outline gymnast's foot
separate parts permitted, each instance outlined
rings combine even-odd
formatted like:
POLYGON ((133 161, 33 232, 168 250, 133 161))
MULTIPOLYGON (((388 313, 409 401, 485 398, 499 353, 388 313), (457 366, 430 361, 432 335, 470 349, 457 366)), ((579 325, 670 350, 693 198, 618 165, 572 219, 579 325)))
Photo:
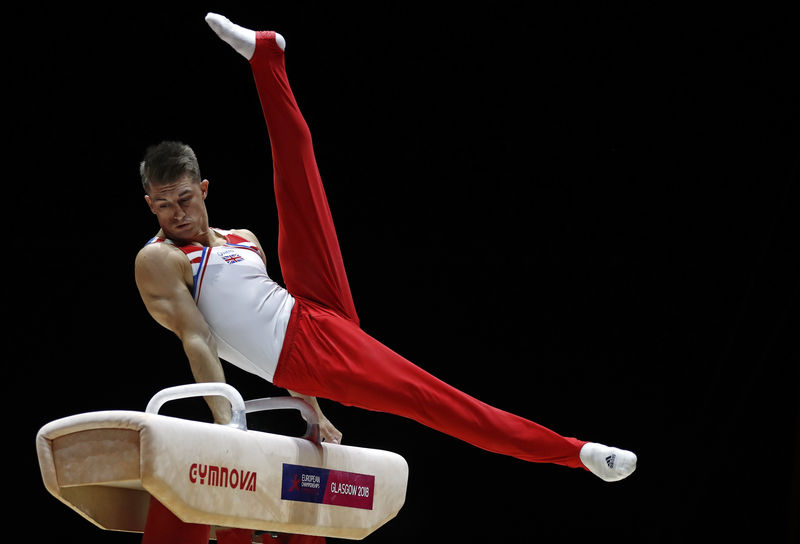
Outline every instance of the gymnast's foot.
MULTIPOLYGON (((221 15, 214 13, 208 13, 205 19, 208 24, 215 33, 224 41, 249 61, 252 57, 255 51, 256 43, 256 32, 233 23, 227 18, 221 15)), ((281 50, 285 50, 285 39, 279 34, 275 32, 275 40, 281 50)))
POLYGON ((593 473, 605 481, 610 482, 621 480, 633 473, 636 468, 637 458, 633 452, 590 442, 583 446, 580 452, 580 458, 583 464, 593 473))

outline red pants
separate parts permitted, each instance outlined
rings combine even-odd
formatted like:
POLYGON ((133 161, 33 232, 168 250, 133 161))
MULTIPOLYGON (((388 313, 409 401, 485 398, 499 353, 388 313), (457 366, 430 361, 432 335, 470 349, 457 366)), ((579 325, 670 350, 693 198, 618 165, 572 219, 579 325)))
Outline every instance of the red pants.
POLYGON ((283 51, 278 47, 271 32, 260 32, 251 65, 270 137, 273 159, 275 193, 279 220, 279 259, 287 289, 297 298, 274 379, 276 385, 307 395, 330 399, 344 404, 403 416, 489 451, 512 456, 528 461, 553 463, 577 468, 583 466, 579 458, 579 450, 585 442, 561 436, 535 423, 488 405, 444 383, 381 344, 360 329, 327 199, 315 160, 310 132, 300 112, 286 76, 283 51))

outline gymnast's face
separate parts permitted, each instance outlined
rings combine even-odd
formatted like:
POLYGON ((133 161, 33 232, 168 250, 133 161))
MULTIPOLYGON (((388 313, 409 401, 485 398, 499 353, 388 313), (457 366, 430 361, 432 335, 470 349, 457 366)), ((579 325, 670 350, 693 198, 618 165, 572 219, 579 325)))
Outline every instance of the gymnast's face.
POLYGON ((160 226, 166 237, 174 241, 197 241, 208 233, 208 219, 206 207, 204 202, 207 196, 209 180, 198 182, 185 175, 174 182, 152 185, 149 192, 145 198, 151 210, 157 217, 160 226))

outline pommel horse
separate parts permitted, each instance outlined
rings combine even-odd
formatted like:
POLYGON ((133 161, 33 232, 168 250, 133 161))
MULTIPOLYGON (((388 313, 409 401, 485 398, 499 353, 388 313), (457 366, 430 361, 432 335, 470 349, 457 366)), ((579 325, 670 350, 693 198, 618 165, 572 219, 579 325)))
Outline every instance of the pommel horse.
POLYGON ((238 391, 225 383, 200 383, 167 388, 154 395, 144 411, 103 411, 83 413, 52 421, 39 430, 36 440, 39 463, 46 490, 99 528, 113 531, 144 532, 151 500, 155 499, 185 523, 209 525, 212 540, 221 529, 235 528, 271 533, 323 536, 361 540, 397 515, 405 500, 409 467, 403 457, 392 452, 320 442, 316 413, 305 401, 291 397, 262 398, 244 402, 238 391), (159 415, 162 404, 179 398, 222 395, 231 403, 233 419, 227 426, 159 415), (287 408, 300 410, 307 423, 306 436, 297 437, 247 430, 246 413, 287 408))

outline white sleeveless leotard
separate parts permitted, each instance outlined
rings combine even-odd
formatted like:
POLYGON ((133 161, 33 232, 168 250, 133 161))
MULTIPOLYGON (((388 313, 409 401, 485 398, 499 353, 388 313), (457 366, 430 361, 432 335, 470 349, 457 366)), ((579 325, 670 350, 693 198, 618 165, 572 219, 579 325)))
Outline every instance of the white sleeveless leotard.
MULTIPOLYGON (((207 247, 196 245, 176 246, 187 255, 193 269, 193 295, 198 308, 206 320, 217 343, 219 357, 240 368, 272 382, 282 347, 286 330, 294 303, 294 299, 289 292, 269 277, 258 247, 250 241, 228 231, 213 229, 226 238, 227 243, 221 246, 207 247)), ((175 245, 171 240, 155 237, 147 243, 167 243, 175 245)))

